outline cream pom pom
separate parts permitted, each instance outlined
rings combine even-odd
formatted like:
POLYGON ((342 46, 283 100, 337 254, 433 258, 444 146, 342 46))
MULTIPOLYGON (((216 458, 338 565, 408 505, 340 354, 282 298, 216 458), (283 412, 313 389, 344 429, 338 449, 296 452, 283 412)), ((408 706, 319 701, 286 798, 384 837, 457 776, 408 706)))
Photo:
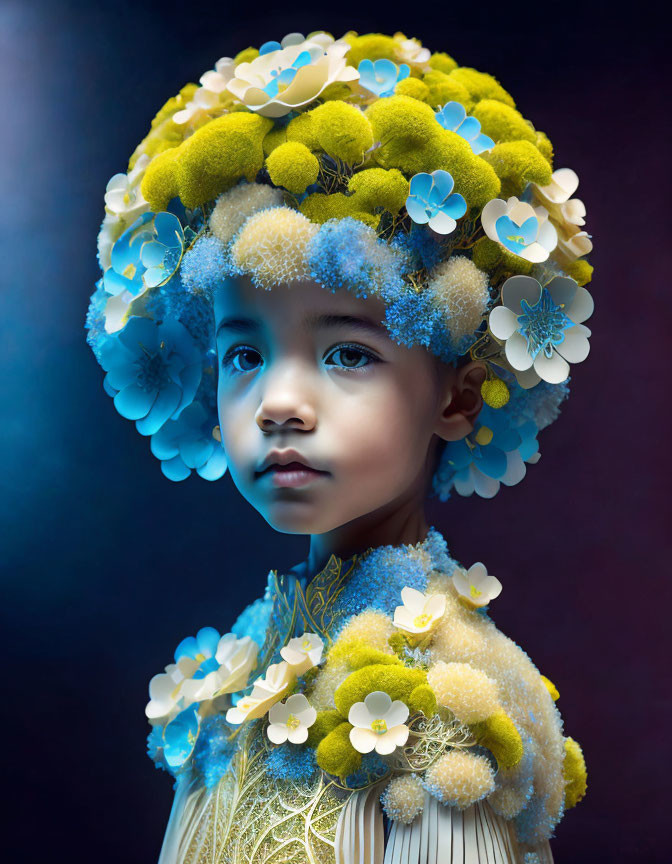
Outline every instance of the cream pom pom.
POLYGON ((402 822, 409 825, 413 820, 424 809, 425 791, 418 776, 413 774, 393 778, 386 788, 381 797, 381 803, 386 814, 390 820, 402 822))
POLYGON ((506 819, 512 819, 520 813, 528 802, 531 793, 532 792, 521 785, 515 786, 503 786, 495 790, 488 800, 494 811, 506 819))
POLYGON ((228 244, 238 232, 249 217, 262 210, 282 205, 283 201, 283 191, 265 184, 243 182, 219 196, 209 219, 209 226, 211 231, 221 242, 228 244))
POLYGON ((490 794, 495 789, 495 777, 489 762, 486 758, 459 750, 453 750, 441 756, 426 772, 424 783, 426 790, 444 804, 449 804, 463 809, 490 794))
POLYGON ((451 336, 455 343, 463 337, 470 335, 479 327, 489 300, 488 277, 466 256, 455 256, 436 266, 431 272, 428 286, 435 294, 438 303, 445 311, 451 336))
POLYGON ((284 284, 310 278, 310 270, 306 261, 306 250, 308 243, 320 228, 297 211, 285 206, 264 210, 249 218, 239 233, 231 248, 232 259, 241 270, 251 276, 253 282, 259 287, 270 289, 277 284, 284 284))
POLYGON ((393 623, 385 614, 372 610, 367 610, 352 617, 339 635, 338 642, 362 639, 366 642, 367 646, 383 651, 389 651, 388 640, 395 631, 393 623))
POLYGON ((465 663, 447 663, 440 661, 432 666, 428 672, 427 681, 435 694, 439 703, 450 710, 460 722, 470 724, 485 720, 494 714, 500 707, 497 684, 484 673, 465 663))

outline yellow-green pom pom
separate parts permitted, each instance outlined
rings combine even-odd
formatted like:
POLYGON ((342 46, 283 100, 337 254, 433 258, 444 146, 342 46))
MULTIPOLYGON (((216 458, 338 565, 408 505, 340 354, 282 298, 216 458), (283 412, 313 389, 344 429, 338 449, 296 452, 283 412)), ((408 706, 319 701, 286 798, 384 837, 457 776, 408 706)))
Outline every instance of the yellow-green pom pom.
POLYGON ((405 636, 401 632, 397 632, 389 636, 388 643, 397 656, 403 655, 409 643, 405 636))
POLYGON ((468 67, 458 67, 450 73, 451 77, 464 86, 475 102, 485 99, 497 99, 515 109, 515 102, 511 96, 499 83, 493 76, 468 67))
POLYGON ((552 142, 544 132, 538 131, 537 130, 535 143, 537 148, 552 167, 553 161, 553 155, 554 155, 552 142))
POLYGON ((330 195, 323 193, 313 193, 305 198, 300 205, 300 210, 311 222, 322 224, 330 219, 350 217, 359 220, 373 228, 377 228, 380 221, 380 216, 371 214, 357 209, 357 203, 353 196, 347 196, 342 193, 335 193, 330 195))
POLYGON ((412 690, 409 696, 408 705, 411 713, 421 711, 427 718, 431 717, 436 713, 437 707, 437 702, 435 694, 428 684, 421 684, 412 690))
POLYGON ((486 720, 472 725, 471 729, 479 744, 490 750, 497 760, 499 766, 504 769, 515 767, 523 757, 523 745, 521 737, 512 720, 504 711, 498 711, 486 720))
POLYGON ((359 669, 365 666, 375 664, 394 664, 399 665, 401 661, 395 654, 389 654, 369 646, 363 645, 352 650, 349 657, 349 661, 350 665, 353 670, 359 669))
POLYGON ((347 717, 351 706, 357 702, 363 701, 368 694, 377 690, 381 690, 387 693, 393 701, 399 699, 407 705, 411 693, 414 689, 422 684, 426 684, 426 675, 421 669, 409 668, 399 665, 375 664, 360 669, 352 673, 339 685, 334 694, 334 702, 343 717, 347 717))
POLYGON ((234 61, 236 65, 243 63, 250 63, 259 56, 259 50, 251 46, 241 51, 234 57, 234 61))
POLYGON ((417 78, 413 77, 408 77, 397 84, 395 88, 395 94, 408 96, 424 102, 429 102, 430 90, 428 86, 424 82, 417 78))
POLYGON ((481 388, 481 393, 484 403, 493 409, 497 409, 501 408, 507 404, 510 398, 510 392, 505 382, 498 378, 493 378, 482 383, 481 388))
POLYGON ((409 183, 399 170, 393 169, 388 171, 381 168, 372 168, 355 173, 349 181, 348 188, 355 196, 357 209, 367 212, 372 212, 376 207, 380 207, 396 215, 405 203, 409 193, 409 183))
POLYGON ((455 181, 455 190, 464 196, 469 207, 482 207, 489 200, 498 195, 500 184, 492 168, 480 157, 474 155, 468 142, 455 133, 442 128, 436 120, 434 112, 430 106, 406 96, 395 96, 378 100, 367 109, 367 116, 370 121, 376 140, 384 143, 374 151, 374 158, 382 167, 399 169, 408 177, 421 172, 430 173, 437 169, 449 170, 455 181))
POLYGON ((322 102, 326 102, 334 100, 347 100, 352 95, 352 91, 346 82, 334 82, 328 86, 320 93, 319 100, 322 102))
POLYGON ((439 108, 452 100, 461 103, 468 111, 472 104, 473 100, 468 90, 459 82, 444 72, 437 70, 433 70, 423 76, 423 81, 428 88, 429 94, 426 100, 432 107, 439 108))
POLYGON ((332 709, 318 712, 315 722, 309 729, 307 743, 311 748, 316 748, 323 739, 343 722, 343 719, 337 710, 332 709))
POLYGON ((479 120, 482 131, 496 142, 526 140, 536 145, 536 133, 533 128, 517 110, 497 100, 491 99, 484 99, 478 103, 472 112, 472 116, 479 120))
POLYGON ((177 111, 182 110, 191 99, 198 88, 196 84, 191 83, 184 86, 176 96, 170 98, 157 113, 151 122, 150 132, 136 148, 129 161, 128 170, 132 170, 140 155, 144 153, 153 159, 157 155, 182 143, 184 136, 184 128, 172 122, 172 117, 177 111))
POLYGON ((309 149, 313 151, 320 149, 319 141, 317 137, 315 124, 313 122, 311 112, 300 114, 291 120, 286 128, 286 136, 288 141, 296 141, 302 143, 309 149))
POLYGON ((287 138, 287 131, 285 127, 275 127, 267 133, 263 140, 263 151, 266 156, 269 156, 277 147, 286 142, 287 138))
POLYGON ((360 36, 353 34, 346 34, 346 40, 352 45, 345 57, 347 64, 356 68, 363 59, 369 59, 373 61, 380 59, 396 60, 397 46, 395 41, 392 37, 377 33, 360 36))
POLYGON ((547 689, 553 701, 557 701, 560 695, 559 692, 555 686, 552 681, 545 676, 541 675, 541 679, 543 683, 547 689))
POLYGON ((349 736, 352 725, 347 722, 341 722, 339 726, 329 733, 319 744, 316 751, 316 760, 319 767, 329 774, 342 778, 358 770, 361 764, 361 756, 350 743, 349 736))
POLYGON ((472 252, 472 259, 475 265, 480 269, 486 271, 493 271, 502 259, 502 246, 489 238, 485 237, 478 240, 474 246, 472 252))
POLYGON ((319 106, 310 112, 319 146, 329 155, 350 164, 360 162, 365 152, 373 145, 373 133, 369 122, 365 115, 356 107, 347 103, 336 101, 331 101, 319 106))
POLYGON ((150 163, 142 182, 142 192, 154 211, 163 210, 176 194, 187 208, 193 208, 215 198, 242 177, 252 181, 263 165, 263 138, 273 125, 270 119, 247 112, 229 114, 209 122, 178 146, 158 156, 150 163))
POLYGON ((543 157, 535 145, 527 141, 511 141, 498 144, 488 152, 483 153, 481 158, 491 165, 494 169, 501 182, 501 192, 503 197, 518 196, 522 193, 528 182, 536 183, 541 186, 548 185, 551 181, 552 173, 550 165, 547 160, 543 157))
POLYGON ((594 268, 589 262, 584 259, 580 259, 563 266, 568 276, 575 280, 579 286, 583 286, 587 284, 591 281, 594 268))
POLYGON ((458 64, 451 56, 444 52, 435 52, 430 57, 429 64, 431 68, 448 74, 456 68, 458 64))
POLYGON ((565 754, 563 768, 563 772, 566 784, 565 791, 565 809, 569 809, 575 806, 585 796, 587 788, 587 771, 581 747, 574 739, 567 737, 565 741, 565 754))
POLYGON ((316 181, 319 170, 319 164, 317 159, 306 146, 298 142, 286 142, 276 147, 266 160, 266 167, 273 183, 277 186, 281 186, 296 194, 303 193, 307 187, 316 181))

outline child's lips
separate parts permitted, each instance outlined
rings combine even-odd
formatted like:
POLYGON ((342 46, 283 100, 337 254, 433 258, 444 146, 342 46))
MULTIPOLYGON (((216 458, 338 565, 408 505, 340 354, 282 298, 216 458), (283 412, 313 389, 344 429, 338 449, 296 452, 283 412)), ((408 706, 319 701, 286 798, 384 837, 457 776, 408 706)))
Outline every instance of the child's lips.
POLYGON ((321 477, 327 476, 329 472, 317 470, 297 461, 293 461, 287 464, 281 465, 276 463, 272 464, 261 473, 259 477, 270 475, 272 484, 276 487, 296 488, 308 485, 321 477))

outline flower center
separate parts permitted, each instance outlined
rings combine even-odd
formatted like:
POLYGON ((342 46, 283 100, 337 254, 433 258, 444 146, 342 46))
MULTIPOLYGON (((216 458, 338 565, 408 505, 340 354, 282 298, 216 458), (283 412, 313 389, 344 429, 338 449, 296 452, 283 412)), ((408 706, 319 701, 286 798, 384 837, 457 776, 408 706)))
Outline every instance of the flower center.
POLYGON ((152 354, 145 349, 140 358, 140 369, 137 378, 137 382, 139 386, 148 391, 157 390, 162 390, 170 380, 170 376, 166 361, 163 352, 165 349, 165 343, 161 343, 159 352, 152 354))
POLYGON ((385 719, 374 719, 371 724, 371 729, 375 734, 381 735, 387 732, 387 725, 385 719))
POLYGON ((416 616, 413 621, 414 626, 420 628, 426 627, 432 620, 432 616, 424 612, 423 614, 416 616))
POLYGON ((286 724, 288 729, 293 730, 300 726, 300 719, 296 715, 290 714, 287 719, 286 724))
POLYGON ((310 641, 308 639, 304 639, 302 643, 302 651, 306 652, 306 653, 310 651, 312 646, 311 645, 310 641))
POLYGON ((133 263, 129 263, 125 268, 122 273, 123 276, 130 280, 133 280, 136 274, 136 267, 133 263))
POLYGON ((564 312, 562 307, 554 303, 548 290, 544 288, 539 300, 534 306, 530 306, 524 298, 520 302, 524 313, 518 317, 519 330, 527 340, 527 350, 534 359, 543 350, 545 356, 551 359, 553 352, 553 346, 561 344, 564 339, 564 331, 571 327, 573 323, 564 312))
POLYGON ((471 584, 470 587, 470 593, 471 597, 476 598, 482 596, 483 592, 484 591, 479 590, 475 585, 471 584))
POLYGON ((475 442, 482 446, 487 446, 492 440, 494 434, 492 429, 486 426, 481 426, 475 436, 475 442))

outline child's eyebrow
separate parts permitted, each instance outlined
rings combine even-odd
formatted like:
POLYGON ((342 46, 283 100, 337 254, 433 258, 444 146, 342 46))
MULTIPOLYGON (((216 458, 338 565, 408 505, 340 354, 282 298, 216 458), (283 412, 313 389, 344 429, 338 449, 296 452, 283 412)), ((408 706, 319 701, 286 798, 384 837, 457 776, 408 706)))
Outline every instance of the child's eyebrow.
POLYGON ((322 329, 340 327, 348 327, 376 335, 386 334, 386 331, 382 324, 364 316, 358 316, 335 314, 323 314, 311 318, 307 320, 308 325, 315 329, 322 329))
POLYGON ((235 332, 244 333, 260 329, 260 323, 251 318, 241 317, 223 318, 218 326, 216 335, 219 335, 221 330, 226 329, 235 332))

